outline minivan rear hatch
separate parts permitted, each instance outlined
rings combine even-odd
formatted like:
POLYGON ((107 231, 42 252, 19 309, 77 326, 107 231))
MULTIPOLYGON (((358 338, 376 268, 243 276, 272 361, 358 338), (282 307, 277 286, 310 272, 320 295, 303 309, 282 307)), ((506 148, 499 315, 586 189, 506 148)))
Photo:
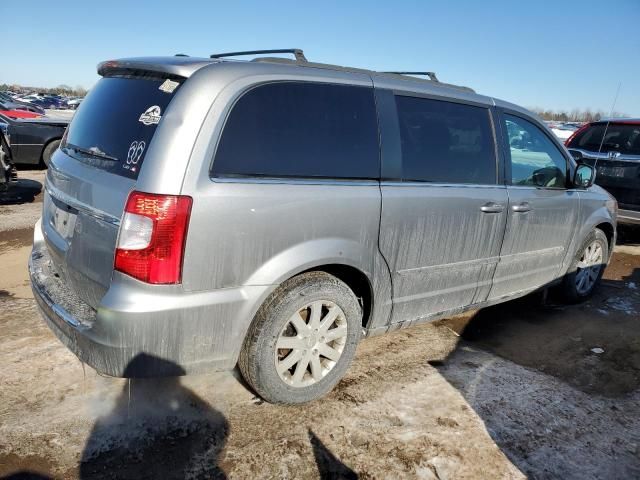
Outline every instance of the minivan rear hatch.
POLYGON ((42 228, 48 250, 56 271, 83 301, 96 308, 109 286, 113 272, 114 256, 120 222, 128 195, 135 187, 139 172, 159 122, 181 83, 180 79, 138 73, 104 77, 95 86, 81 104, 66 132, 59 150, 54 155, 47 175, 43 211, 42 228))

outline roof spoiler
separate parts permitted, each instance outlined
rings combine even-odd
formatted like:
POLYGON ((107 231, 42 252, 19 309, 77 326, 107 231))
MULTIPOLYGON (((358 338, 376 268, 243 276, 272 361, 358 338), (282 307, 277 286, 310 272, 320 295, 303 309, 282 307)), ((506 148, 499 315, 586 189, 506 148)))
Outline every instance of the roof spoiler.
POLYGON ((172 64, 164 62, 154 62, 153 59, 125 59, 121 60, 111 60, 99 63, 97 67, 97 73, 102 76, 134 74, 150 75, 163 78, 182 79, 189 77, 193 70, 188 64, 179 62, 172 64))

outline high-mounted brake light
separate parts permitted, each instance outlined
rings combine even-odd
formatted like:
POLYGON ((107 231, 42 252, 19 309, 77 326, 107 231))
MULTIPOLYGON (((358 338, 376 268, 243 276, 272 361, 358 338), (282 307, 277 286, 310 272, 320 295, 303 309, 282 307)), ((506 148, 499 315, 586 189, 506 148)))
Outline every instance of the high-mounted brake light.
POLYGON ((182 266, 186 237, 193 198, 186 196, 164 195, 152 194, 134 191, 129 195, 120 229, 115 256, 115 270, 122 272, 142 281, 153 284, 175 284, 181 282, 182 266))

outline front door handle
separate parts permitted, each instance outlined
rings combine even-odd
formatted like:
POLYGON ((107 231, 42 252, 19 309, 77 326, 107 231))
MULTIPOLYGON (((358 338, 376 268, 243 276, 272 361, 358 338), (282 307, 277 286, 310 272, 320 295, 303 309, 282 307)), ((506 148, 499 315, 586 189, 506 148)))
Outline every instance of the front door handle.
POLYGON ((523 213, 529 212, 531 209, 530 204, 527 202, 522 202, 522 203, 514 205, 511 207, 514 212, 523 213))
POLYGON ((485 213, 499 213, 503 211, 505 207, 501 204, 497 204, 493 202, 489 202, 481 206, 480 210, 485 213))

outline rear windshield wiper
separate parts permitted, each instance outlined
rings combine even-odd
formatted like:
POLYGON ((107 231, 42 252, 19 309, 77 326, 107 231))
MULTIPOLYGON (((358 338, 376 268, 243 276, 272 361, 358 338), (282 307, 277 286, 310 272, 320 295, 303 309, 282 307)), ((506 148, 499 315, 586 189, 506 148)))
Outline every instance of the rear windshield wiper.
POLYGON ((89 156, 107 160, 119 162, 119 159, 113 156, 101 151, 98 147, 85 148, 74 145, 75 144, 66 143, 63 148, 65 149, 69 149, 75 152, 89 156))

